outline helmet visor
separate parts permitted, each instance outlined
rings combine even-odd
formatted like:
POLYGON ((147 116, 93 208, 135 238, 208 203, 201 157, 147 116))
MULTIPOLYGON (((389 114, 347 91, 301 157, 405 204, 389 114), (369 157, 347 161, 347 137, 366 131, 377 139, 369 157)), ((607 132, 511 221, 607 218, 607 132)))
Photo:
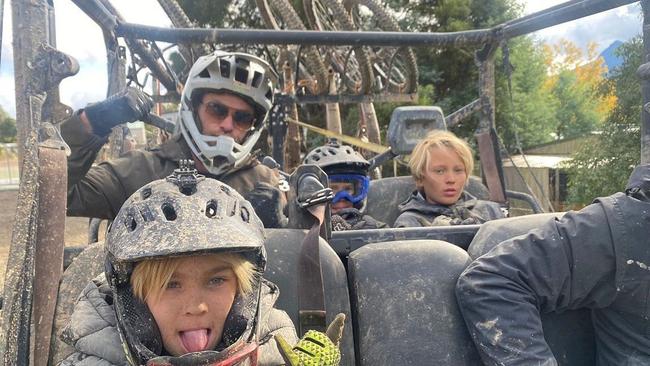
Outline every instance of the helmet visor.
POLYGON ((257 366, 258 350, 259 346, 255 341, 248 343, 240 343, 238 346, 234 345, 221 352, 212 351, 196 352, 176 357, 172 356, 164 356, 153 358, 146 363, 146 366, 192 366, 196 365, 215 366, 257 366))
POLYGON ((369 179, 367 176, 359 174, 333 174, 329 176, 329 186, 334 192, 334 197, 331 203, 335 203, 342 200, 347 200, 354 204, 356 204, 364 200, 367 195, 369 184, 369 179))

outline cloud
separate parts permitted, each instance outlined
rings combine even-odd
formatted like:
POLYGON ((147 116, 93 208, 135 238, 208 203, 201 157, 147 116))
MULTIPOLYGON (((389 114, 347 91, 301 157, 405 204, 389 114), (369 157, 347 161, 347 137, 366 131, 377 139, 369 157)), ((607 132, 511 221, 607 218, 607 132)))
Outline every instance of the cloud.
POLYGON ((606 48, 612 43, 617 40, 626 41, 642 32, 642 26, 641 9, 639 4, 632 4, 627 6, 614 9, 574 21, 539 31, 533 34, 538 38, 543 40, 548 43, 556 43, 562 38, 567 39, 584 49, 585 49, 588 43, 593 42, 598 44, 597 50, 600 52, 606 48))
POLYGON ((0 75, 0 107, 6 111, 10 116, 15 117, 15 106, 14 83, 13 76, 7 75, 0 75))
MULTIPOLYGON (((101 28, 95 23, 72 2, 68 0, 54 0, 56 23, 57 49, 73 57, 79 62, 80 70, 78 74, 63 81, 60 86, 61 102, 67 104, 76 109, 84 106, 88 103, 101 100, 106 97, 107 79, 105 46, 101 28)), ((14 94, 11 8, 9 2, 5 6, 3 29, 2 52, 0 63, 0 105, 15 118, 15 99, 14 94)), ((127 22, 166 27, 172 24, 156 0, 112 0, 111 2, 127 22)))

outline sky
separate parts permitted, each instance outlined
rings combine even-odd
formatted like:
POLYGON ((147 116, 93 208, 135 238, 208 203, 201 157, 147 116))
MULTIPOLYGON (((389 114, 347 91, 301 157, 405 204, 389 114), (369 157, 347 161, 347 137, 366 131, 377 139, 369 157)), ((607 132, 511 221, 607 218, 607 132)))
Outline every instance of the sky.
MULTIPOLYGON (((69 0, 54 0, 56 16, 57 48, 77 59, 81 68, 77 75, 66 79, 60 85, 61 102, 77 109, 89 103, 104 99, 107 85, 105 50, 101 29, 69 0)), ((597 42, 599 53, 616 40, 625 41, 641 33, 642 27, 641 7, 636 3, 575 21, 536 32, 532 35, 545 42, 554 43, 563 38, 568 39, 583 48, 590 42, 597 42)), ((0 69, 0 106, 11 115, 15 117, 15 105, 13 71, 12 32, 11 11, 10 2, 4 1, 4 15, 0 69)), ((110 0, 128 22, 167 27, 171 24, 156 0, 110 0)), ((563 0, 523 0, 527 14, 564 2, 563 0)))

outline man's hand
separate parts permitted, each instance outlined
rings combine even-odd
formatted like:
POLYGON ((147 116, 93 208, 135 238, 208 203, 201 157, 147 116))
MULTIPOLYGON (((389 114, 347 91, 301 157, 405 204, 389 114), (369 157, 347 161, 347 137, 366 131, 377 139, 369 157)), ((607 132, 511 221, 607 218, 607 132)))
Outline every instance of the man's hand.
POLYGON ((329 325, 326 333, 310 330, 303 337, 293 348, 279 335, 275 336, 280 351, 288 365, 293 366, 338 366, 340 362, 341 356, 339 348, 339 343, 342 336, 345 318, 345 314, 339 313, 333 321, 329 325))
POLYGON ((90 124, 93 133, 99 136, 105 136, 109 134, 112 128, 120 124, 144 119, 149 113, 154 103, 152 99, 141 90, 131 87, 127 88, 111 96, 107 99, 97 103, 91 104, 84 109, 84 113, 90 124))

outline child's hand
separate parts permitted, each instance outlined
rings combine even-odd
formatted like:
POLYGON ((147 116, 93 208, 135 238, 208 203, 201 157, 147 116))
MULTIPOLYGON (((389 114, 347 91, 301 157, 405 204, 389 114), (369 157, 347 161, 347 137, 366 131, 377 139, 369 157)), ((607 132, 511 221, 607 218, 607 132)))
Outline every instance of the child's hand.
POLYGON ((286 342, 282 336, 276 334, 275 338, 281 353, 289 366, 338 366, 340 361, 341 356, 339 348, 339 342, 342 336, 345 318, 345 314, 339 313, 328 327, 326 334, 324 333, 312 330, 308 331, 296 345, 292 347, 286 342))

